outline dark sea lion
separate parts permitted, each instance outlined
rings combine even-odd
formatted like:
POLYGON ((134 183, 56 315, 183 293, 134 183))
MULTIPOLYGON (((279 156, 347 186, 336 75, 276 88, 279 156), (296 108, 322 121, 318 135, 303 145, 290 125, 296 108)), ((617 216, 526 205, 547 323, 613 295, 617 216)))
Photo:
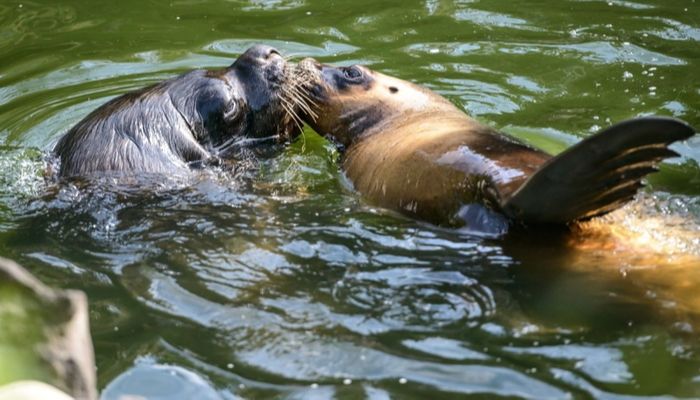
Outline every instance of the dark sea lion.
POLYGON ((232 155, 242 141, 284 142, 300 133, 300 125, 295 121, 296 105, 294 82, 286 62, 273 47, 258 45, 247 50, 228 68, 216 71, 196 70, 141 90, 128 93, 110 101, 94 111, 72 128, 59 140, 53 151, 60 160, 60 176, 82 176, 105 172, 128 173, 168 173, 209 163, 215 163, 232 155))
POLYGON ((618 124, 580 142, 555 158, 478 122, 439 95, 420 86, 372 71, 362 66, 336 67, 320 64, 312 59, 305 59, 296 67, 307 83, 305 89, 313 102, 315 115, 306 116, 305 120, 319 133, 338 143, 344 150, 342 165, 347 176, 357 190, 372 203, 440 225, 453 226, 465 225, 480 231, 503 233, 515 221, 525 224, 568 224, 608 213, 630 200, 642 185, 641 179, 656 168, 656 164, 665 158, 678 155, 667 147, 672 142, 689 138, 696 132, 682 121, 659 117, 640 118, 618 124))

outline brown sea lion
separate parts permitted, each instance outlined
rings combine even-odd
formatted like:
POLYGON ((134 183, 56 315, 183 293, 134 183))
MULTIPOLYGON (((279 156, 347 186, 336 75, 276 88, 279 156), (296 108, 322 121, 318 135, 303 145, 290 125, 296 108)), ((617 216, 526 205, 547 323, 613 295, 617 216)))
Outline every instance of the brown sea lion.
POLYGON ((441 96, 423 87, 358 66, 338 67, 323 65, 312 59, 307 59, 298 64, 298 74, 303 75, 314 113, 304 118, 314 130, 336 142, 344 149, 342 167, 355 189, 374 204, 440 225, 455 226, 465 225, 480 231, 503 233, 515 221, 525 224, 568 224, 608 213, 629 201, 643 184, 640 179, 656 169, 656 164, 666 158, 678 155, 667 147, 673 142, 690 138, 696 131, 681 120, 661 117, 640 118, 620 123, 582 141, 556 157, 531 147, 474 120, 441 96))
POLYGON ((125 94, 101 106, 68 131, 58 142, 53 151, 60 160, 60 176, 82 176, 109 172, 132 174, 137 173, 169 173, 218 161, 232 156, 242 142, 283 142, 291 139, 300 133, 300 125, 294 119, 296 106, 294 80, 290 75, 286 62, 277 50, 268 46, 258 45, 247 50, 229 68, 214 71, 196 70, 141 90, 125 94))

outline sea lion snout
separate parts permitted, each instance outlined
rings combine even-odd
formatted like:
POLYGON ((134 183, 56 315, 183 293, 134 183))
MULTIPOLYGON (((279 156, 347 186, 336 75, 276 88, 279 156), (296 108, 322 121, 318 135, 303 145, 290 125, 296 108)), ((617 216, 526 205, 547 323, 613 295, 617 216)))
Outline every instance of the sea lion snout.
POLYGON ((254 45, 243 53, 237 60, 234 64, 235 65, 246 63, 263 64, 275 59, 283 59, 279 51, 273 47, 265 45, 254 45))
POLYGON ((251 82, 263 84, 271 89, 276 89, 283 84, 287 77, 287 63, 278 50, 273 47, 264 45, 255 45, 248 49, 236 60, 232 66, 241 75, 254 78, 251 82))
POLYGON ((403 121, 405 117, 427 112, 440 111, 459 112, 451 103, 425 89, 406 81, 382 74, 360 65, 338 66, 323 64, 311 58, 300 61, 298 68, 306 83, 305 89, 314 102, 317 118, 305 118, 307 123, 319 133, 346 147, 360 136, 371 134, 380 131, 385 124, 398 117, 403 121))
POLYGON ((309 80, 312 86, 320 86, 325 90, 331 92, 345 92, 357 87, 367 90, 371 87, 373 82, 372 73, 369 69, 358 65, 339 67, 320 63, 316 60, 312 58, 306 58, 299 63, 299 69, 309 80))
POLYGON ((311 118, 307 115, 302 116, 310 126, 320 134, 331 138, 338 144, 345 146, 349 144, 354 138, 358 134, 381 121, 384 117, 391 114, 389 110, 384 107, 382 96, 376 96, 371 92, 375 82, 374 73, 368 69, 359 65, 345 66, 336 66, 319 63, 316 59, 306 58, 299 63, 298 70, 300 77, 305 83, 303 87, 306 96, 310 97, 315 115, 311 118))
POLYGON ((286 142, 296 137, 301 131, 300 124, 292 120, 298 108, 298 99, 290 94, 290 88, 294 85, 292 73, 293 69, 277 49, 266 45, 255 45, 246 50, 232 65, 230 69, 235 72, 246 101, 242 111, 244 115, 240 117, 248 128, 249 132, 248 137, 257 138, 263 138, 277 136, 277 141, 286 142))
POLYGON ((316 70, 320 71, 322 68, 322 64, 316 60, 312 58, 304 58, 299 64, 300 69, 307 71, 311 71, 316 70))

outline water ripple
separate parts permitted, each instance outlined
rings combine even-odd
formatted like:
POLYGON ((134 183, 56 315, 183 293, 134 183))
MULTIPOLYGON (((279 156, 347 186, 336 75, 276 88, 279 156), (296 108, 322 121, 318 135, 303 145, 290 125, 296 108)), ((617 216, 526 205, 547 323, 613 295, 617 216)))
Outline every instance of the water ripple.
POLYGON ((544 231, 512 238, 486 238, 424 224, 369 205, 346 185, 334 147, 310 131, 278 157, 249 164, 241 175, 214 170, 186 176, 148 177, 127 184, 110 178, 56 185, 45 182, 43 153, 75 122, 110 98, 193 68, 222 68, 253 43, 269 43, 294 60, 307 55, 342 65, 359 63, 430 87, 489 124, 555 154, 601 127, 639 114, 673 114, 698 125, 697 5, 649 0, 576 0, 536 2, 526 5, 488 0, 323 2, 319 0, 126 2, 117 7, 34 0, 0 5, 0 141, 0 249, 4 255, 18 260, 51 285, 84 289, 91 300, 91 323, 104 399, 128 395, 161 398, 457 398, 472 397, 563 398, 696 398, 699 385, 700 276, 696 260, 676 256, 698 255, 700 138, 673 146, 683 156, 650 179, 653 190, 585 235, 563 238, 544 231), (609 239, 622 237, 641 246, 626 248, 609 239))

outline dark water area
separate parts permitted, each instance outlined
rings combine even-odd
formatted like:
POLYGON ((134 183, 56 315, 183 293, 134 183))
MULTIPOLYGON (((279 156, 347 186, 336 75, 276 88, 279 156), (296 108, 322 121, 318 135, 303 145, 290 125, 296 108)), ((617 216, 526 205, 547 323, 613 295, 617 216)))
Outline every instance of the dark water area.
POLYGON ((494 238, 431 226, 370 205, 349 189, 339 169, 335 148, 310 130, 291 147, 240 176, 214 170, 183 177, 147 176, 129 185, 109 179, 58 185, 43 181, 44 157, 61 135, 92 110, 113 97, 193 69, 226 67, 252 43, 268 43, 293 59, 309 56, 341 65, 356 63, 430 87, 479 120, 554 153, 614 122, 643 114, 672 115, 700 127, 700 4, 694 0, 654 1, 419 1, 347 2, 302 0, 97 2, 96 1, 3 1, 0 5, 0 255, 17 260, 50 285, 81 289, 88 294, 100 389, 105 400, 133 394, 150 399, 263 399, 586 398, 700 398, 700 140, 699 136, 673 148, 683 156, 666 163, 650 181, 649 189, 626 208, 571 235, 540 231, 494 238))

